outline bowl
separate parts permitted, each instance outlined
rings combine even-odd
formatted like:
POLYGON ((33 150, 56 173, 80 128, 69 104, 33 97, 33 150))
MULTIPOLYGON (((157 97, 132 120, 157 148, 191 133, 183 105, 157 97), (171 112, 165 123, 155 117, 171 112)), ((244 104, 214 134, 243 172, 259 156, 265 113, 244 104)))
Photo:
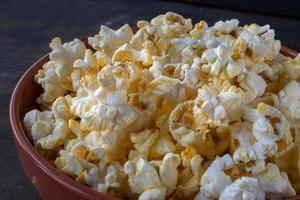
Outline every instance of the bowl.
MULTIPOLYGON (((113 200, 117 199, 102 193, 98 192, 77 182, 64 174, 54 167, 37 152, 28 138, 22 125, 22 123, 25 113, 33 109, 38 107, 35 100, 42 92, 42 88, 34 82, 34 76, 38 70, 42 68, 43 64, 50 60, 48 54, 40 59, 29 68, 23 75, 18 82, 13 92, 10 103, 9 118, 15 144, 20 162, 27 176, 38 191, 41 197, 48 200, 63 200, 67 199, 78 200, 113 200)), ((286 47, 281 47, 281 53, 287 56, 296 57, 297 52, 286 47)), ((87 37, 81 39, 87 46, 87 37)), ((291 199, 300 199, 300 196, 294 197, 291 199)))

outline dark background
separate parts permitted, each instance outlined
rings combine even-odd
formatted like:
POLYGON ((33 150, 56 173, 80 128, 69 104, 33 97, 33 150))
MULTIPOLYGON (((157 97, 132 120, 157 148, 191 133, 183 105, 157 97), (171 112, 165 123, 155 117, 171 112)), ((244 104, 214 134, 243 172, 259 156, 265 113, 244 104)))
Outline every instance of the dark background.
POLYGON ((211 26, 214 22, 223 19, 238 18, 241 24, 255 22, 259 24, 270 24, 276 31, 276 37, 281 40, 283 44, 298 51, 300 50, 300 40, 299 36, 300 30, 300 1, 258 1, 254 0, 250 1, 193 0, 179 1, 141 1, 143 0, 125 1, 68 0, 62 1, 28 0, 17 1, 0 0, 0 65, 1 69, 0 74, 0 200, 39 199, 38 194, 24 175, 17 159, 15 148, 12 139, 8 118, 8 111, 10 96, 13 89, 17 81, 27 68, 43 55, 49 51, 48 44, 51 39, 56 36, 60 36, 63 41, 68 41, 74 38, 98 32, 100 25, 104 24, 115 28, 127 23, 134 25, 138 19, 150 19, 159 14, 169 11, 177 12, 188 18, 192 18, 194 22, 204 18, 211 26))

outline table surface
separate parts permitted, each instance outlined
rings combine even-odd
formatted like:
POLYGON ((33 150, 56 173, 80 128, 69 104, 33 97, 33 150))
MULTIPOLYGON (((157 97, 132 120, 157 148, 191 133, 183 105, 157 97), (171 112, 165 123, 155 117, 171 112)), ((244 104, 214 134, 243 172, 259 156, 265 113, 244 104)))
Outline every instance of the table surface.
POLYGON ((224 9, 198 5, 191 5, 179 2, 163 1, 124 1, 118 0, 114 1, 80 0, 51 1, 39 0, 25 0, 21 1, 7 0, 2 0, 0 4, 0 65, 1 69, 0 76, 0 125, 1 129, 0 142, 0 169, 1 173, 0 184, 0 199, 7 200, 21 199, 25 200, 39 199, 38 194, 32 186, 25 176, 18 161, 13 141, 8 119, 8 114, 9 102, 12 91, 17 81, 27 68, 43 55, 49 51, 48 44, 51 39, 56 36, 60 36, 63 41, 68 41, 74 38, 98 32, 100 25, 103 24, 113 27, 118 27, 125 23, 133 25, 140 19, 150 19, 159 14, 169 11, 177 12, 186 17, 192 18, 194 22, 204 18, 210 24, 222 19, 226 19, 235 18, 239 19, 241 24, 255 22, 259 24, 270 24, 276 31, 276 37, 281 40, 284 45, 296 50, 300 51, 300 40, 299 36, 300 28, 300 20, 296 18, 280 17, 269 15, 257 14, 249 12, 224 9))

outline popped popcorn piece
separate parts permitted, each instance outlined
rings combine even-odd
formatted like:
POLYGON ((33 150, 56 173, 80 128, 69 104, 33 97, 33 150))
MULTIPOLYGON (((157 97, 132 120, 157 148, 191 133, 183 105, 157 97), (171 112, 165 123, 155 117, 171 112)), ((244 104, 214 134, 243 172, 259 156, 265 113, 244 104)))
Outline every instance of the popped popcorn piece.
MULTIPOLYGON (((63 120, 58 120, 54 123, 53 127, 53 131, 52 129, 51 133, 44 137, 43 137, 36 141, 36 144, 41 146, 43 149, 52 150, 53 150, 64 143, 65 138, 70 134, 70 131, 67 123, 63 120)), ((38 131, 37 129, 36 131, 38 131)))
POLYGON ((61 150, 60 153, 60 157, 58 157, 55 161, 55 163, 56 167, 68 175, 78 177, 83 171, 87 169, 95 168, 97 167, 93 164, 87 161, 64 150, 61 150))
POLYGON ((137 133, 131 133, 130 135, 130 139, 135 149, 130 151, 129 154, 129 159, 132 160, 137 159, 142 156, 142 157, 151 159, 152 160, 156 159, 160 159, 164 156, 169 153, 172 153, 176 151, 176 146, 172 142, 172 141, 165 136, 164 136, 158 131, 152 132, 149 130, 144 130, 144 131, 137 133))
POLYGON ((160 30, 160 34, 171 38, 176 37, 178 37, 184 34, 185 34, 192 29, 192 24, 191 19, 186 19, 180 15, 172 12, 167 12, 166 14, 157 16, 157 17, 152 19, 151 22, 151 24, 155 26, 156 28, 160 30))
POLYGON ((70 112, 70 106, 72 99, 70 96, 66 96, 64 97, 59 97, 53 102, 52 107, 52 112, 56 120, 57 119, 61 119, 65 120, 74 119, 74 115, 70 112))
POLYGON ((93 52, 89 49, 88 48, 85 52, 83 61, 82 59, 80 59, 76 60, 73 65, 75 69, 76 68, 80 68, 87 69, 91 68, 89 69, 97 68, 97 61, 94 55, 93 56, 93 52))
POLYGON ((289 150, 292 146, 293 138, 289 129, 289 124, 279 110, 271 106, 267 105, 263 103, 260 103, 257 108, 259 112, 265 115, 265 118, 260 118, 255 121, 253 125, 253 134, 255 138, 263 144, 266 154, 275 154, 279 156, 283 154, 289 150))
POLYGON ((290 197, 296 195, 296 194, 290 182, 286 173, 284 172, 280 172, 279 168, 274 164, 269 162, 266 166, 266 170, 256 176, 259 185, 265 193, 272 193, 279 194, 284 197, 290 197))
POLYGON ((238 120, 242 115, 242 101, 241 96, 238 91, 236 87, 230 85, 229 82, 224 82, 220 80, 214 80, 214 81, 205 85, 200 89, 198 91, 198 95, 195 101, 196 103, 194 107, 194 114, 196 117, 204 113, 210 120, 215 121, 219 121, 222 123, 226 124, 232 121, 238 120))
POLYGON ((24 127, 28 136, 35 142, 40 139, 50 134, 52 129, 53 129, 54 117, 52 112, 48 111, 42 111, 42 112, 35 109, 31 111, 30 110, 27 114, 26 112, 23 122, 24 127))
POLYGON ((124 169, 125 173, 129 175, 128 181, 132 192, 135 193, 141 194, 146 191, 148 190, 162 187, 162 185, 160 181, 159 176, 157 172, 153 166, 147 161, 142 158, 141 158, 135 163, 129 160, 124 165, 124 169))
POLYGON ((102 52, 106 57, 112 58, 114 52, 117 48, 131 40, 133 33, 129 25, 125 23, 125 25, 121 27, 117 30, 113 30, 106 26, 102 25, 98 34, 97 34, 93 37, 88 37, 88 42, 92 47, 98 51, 102 52))
POLYGON ((43 67, 35 76, 35 81, 43 87, 44 91, 41 95, 37 100, 38 103, 43 104, 48 104, 53 102, 57 97, 65 95, 67 91, 72 89, 68 80, 68 76, 72 73, 73 69, 73 62, 78 59, 82 58, 86 49, 84 43, 77 39, 75 39, 71 42, 62 44, 60 38, 54 38, 49 45, 53 51, 49 55, 50 61, 46 63, 43 67))
POLYGON ((223 170, 229 169, 232 167, 233 163, 231 156, 227 154, 222 157, 217 158, 212 162, 210 166, 204 173, 201 179, 200 188, 200 193, 209 198, 213 198, 215 199, 219 197, 224 189, 232 183, 231 178, 223 172, 225 171, 223 170))
POLYGON ((205 32, 208 28, 208 26, 206 22, 207 21, 202 20, 200 21, 196 24, 194 25, 194 29, 190 31, 190 36, 191 34, 192 38, 198 38, 202 37, 205 33, 205 32))
POLYGON ((236 19, 232 19, 230 20, 226 20, 225 22, 223 21, 217 21, 219 22, 215 23, 214 28, 218 31, 225 34, 230 34, 230 33, 238 28, 239 21, 236 19))
POLYGON ((199 190, 200 180, 204 172, 202 165, 203 158, 194 150, 190 150, 194 148, 192 148, 187 147, 181 154, 182 164, 184 168, 183 170, 179 172, 179 177, 178 181, 179 185, 178 185, 176 190, 177 196, 183 198, 188 197, 192 195, 199 190))
POLYGON ((278 94, 279 104, 279 108, 281 112, 282 112, 289 122, 291 126, 291 128, 294 127, 298 127, 299 122, 300 118, 300 93, 300 87, 299 83, 295 81, 292 81, 286 85, 278 94))
POLYGON ((299 71, 300 67, 300 54, 298 54, 295 58, 291 59, 293 58, 288 57, 284 59, 283 59, 282 63, 284 67, 283 68, 284 73, 289 76, 285 77, 286 78, 294 80, 298 80, 298 79, 300 75, 299 71))
POLYGON ((124 105, 116 106, 112 106, 101 104, 100 105, 96 105, 91 107, 90 111, 82 115, 81 126, 83 129, 99 131, 101 130, 105 130, 118 131, 126 128, 135 122, 138 118, 137 112, 134 108, 124 105))
POLYGON ((166 192, 166 188, 164 187, 159 187, 161 188, 156 188, 147 190, 144 192, 139 196, 139 200, 161 200, 165 199, 166 192))
POLYGON ((197 133, 195 130, 194 117, 192 113, 192 109, 194 105, 194 102, 190 100, 182 103, 178 104, 175 108, 171 113, 169 119, 169 129, 172 135, 172 136, 181 146, 186 147, 197 143, 201 143, 202 138, 201 137, 201 133, 197 133))
POLYGON ((261 189, 258 184, 258 183, 257 179, 250 177, 243 177, 241 178, 236 180, 224 190, 221 194, 219 198, 221 200, 235 200, 239 199, 246 200, 264 200, 265 198, 265 194, 261 189))
POLYGON ((149 87, 151 88, 154 95, 160 96, 170 101, 180 102, 181 101, 185 98, 185 88, 181 82, 177 79, 171 78, 164 76, 160 76, 149 83, 149 87))
POLYGON ((237 76, 241 73, 242 70, 240 65, 234 61, 231 57, 233 55, 233 51, 232 47, 228 45, 226 46, 222 44, 215 48, 209 49, 203 52, 201 59, 202 64, 203 62, 202 69, 203 71, 215 76, 218 76, 225 79, 229 78, 233 78, 237 76))
POLYGON ((176 187, 177 183, 178 175, 177 167, 178 167, 181 161, 180 156, 176 154, 170 153, 169 153, 164 156, 164 157, 161 165, 159 169, 159 174, 162 184, 167 187, 167 194, 169 194, 173 192, 176 187))
POLYGON ((111 164, 107 166, 106 171, 106 173, 104 179, 104 183, 99 183, 97 186, 97 190, 101 192, 107 193, 108 189, 113 188, 120 188, 123 184, 125 178, 125 174, 123 170, 123 166, 118 162, 112 162, 111 164))

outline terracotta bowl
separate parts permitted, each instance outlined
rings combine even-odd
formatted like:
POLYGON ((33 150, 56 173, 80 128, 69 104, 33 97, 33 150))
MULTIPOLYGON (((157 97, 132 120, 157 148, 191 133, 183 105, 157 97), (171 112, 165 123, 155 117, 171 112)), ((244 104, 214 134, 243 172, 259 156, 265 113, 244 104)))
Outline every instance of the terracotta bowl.
MULTIPOLYGON (((43 64, 50 60, 48 54, 47 54, 31 66, 20 79, 15 88, 11 98, 9 115, 10 119, 10 122, 19 159, 26 174, 36 188, 43 199, 52 200, 63 200, 67 199, 78 200, 113 200, 114 198, 102 193, 97 192, 86 186, 82 185, 65 175, 54 167, 41 156, 37 152, 27 137, 23 128, 22 123, 25 113, 37 107, 35 100, 42 93, 42 88, 34 82, 34 76, 40 68, 42 68, 43 64)), ((288 56, 295 57, 297 52, 282 46, 281 53, 288 56)), ((87 44, 87 36, 81 40, 87 44)), ((297 197, 292 199, 298 199, 297 197)))

